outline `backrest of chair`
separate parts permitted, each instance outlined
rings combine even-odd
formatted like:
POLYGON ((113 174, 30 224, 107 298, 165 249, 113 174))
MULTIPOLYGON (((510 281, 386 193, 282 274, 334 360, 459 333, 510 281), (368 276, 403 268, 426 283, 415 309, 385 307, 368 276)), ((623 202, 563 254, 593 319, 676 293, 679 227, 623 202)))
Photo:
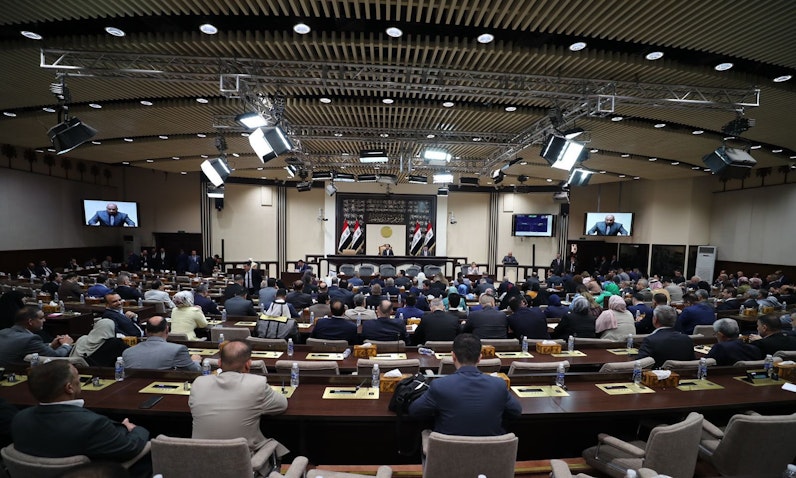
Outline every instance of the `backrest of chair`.
POLYGON ((516 339, 482 339, 481 341, 482 345, 490 345, 495 347, 495 351, 501 352, 504 351, 517 351, 521 350, 520 342, 516 339))
POLYGON ((482 474, 490 478, 513 478, 515 473, 515 467, 518 439, 513 433, 497 436, 481 436, 477 437, 445 435, 433 431, 429 436, 427 452, 423 473, 423 478, 457 478, 475 476, 482 474))
MULTIPOLYGON (((44 360, 48 361, 55 360, 66 360, 77 368, 90 367, 86 360, 82 357, 76 356, 70 356, 68 357, 40 357, 40 360, 44 360)), ((30 362, 33 354, 27 354, 23 359, 25 362, 30 362)))
POLYGON ((373 265, 365 264, 359 266, 359 272, 360 276, 372 276, 374 273, 375 269, 373 265))
POLYGON ((774 355, 774 357, 780 357, 784 359, 785 360, 796 360, 796 351, 777 351, 774 355))
MULTIPOLYGON (((500 372, 501 363, 501 359, 497 358, 491 359, 481 359, 477 365, 477 368, 484 373, 500 372)), ((437 374, 442 375, 451 374, 456 371, 452 357, 445 357, 441 359, 437 374)))
POLYGON ((187 334, 183 333, 172 333, 170 332, 167 337, 167 341, 171 342, 178 341, 188 341, 188 337, 187 334))
POLYGON ((339 368, 337 362, 333 361, 304 361, 282 360, 276 360, 275 365, 277 373, 290 373, 293 363, 298 363, 300 372, 306 372, 315 375, 339 375, 339 368))
POLYGON ((218 342, 221 334, 223 334, 225 340, 236 339, 245 339, 251 336, 249 328, 245 327, 214 327, 210 329, 211 335, 211 341, 218 342))
POLYGON ((369 377, 372 371, 374 364, 379 364, 379 368, 381 373, 396 369, 398 369, 403 373, 415 374, 419 372, 420 363, 419 359, 378 360, 364 359, 358 359, 357 364, 357 374, 364 377, 369 377))
POLYGON ((420 267, 416 266, 409 266, 406 270, 406 275, 409 277, 415 277, 421 271, 420 267))
MULTIPOLYGON (((264 360, 252 360, 250 373, 261 375, 265 375, 268 373, 266 365, 264 360)), ((212 370, 219 368, 219 358, 207 358, 202 361, 207 360, 212 370)))
POLYGON ((362 341, 376 346, 378 353, 386 353, 405 352, 406 348, 406 344, 403 340, 393 341, 381 341, 373 340, 366 338, 362 341))
MULTIPOLYGON (((766 360, 747 360, 745 361, 738 361, 733 364, 733 367, 763 367, 766 360)), ((772 361, 776 364, 784 360, 780 357, 774 356, 772 361)))
POLYGON ((164 314, 166 311, 165 302, 157 300, 143 300, 141 304, 145 307, 150 306, 154 306, 156 314, 164 314))
POLYGON ((184 476, 194 478, 218 478, 222 476, 252 476, 252 468, 249 448, 246 438, 223 439, 200 439, 180 438, 161 435, 151 441, 151 451, 153 474, 161 474, 165 477, 174 476, 184 476), (219 474, 222 469, 223 473, 219 474))
POLYGON ((587 338, 575 337, 575 345, 598 345, 613 346, 619 348, 626 346, 626 341, 620 341, 612 340, 597 338, 587 338))
POLYGON ((354 276, 356 269, 354 265, 352 264, 344 264, 339 267, 339 273, 346 276, 354 276))
MULTIPOLYGON (((601 373, 624 372, 632 372, 636 361, 628 361, 624 362, 609 362, 603 364, 599 371, 601 373)), ((642 369, 651 369, 655 362, 654 358, 649 357, 636 360, 641 363, 642 369)))
POLYGON ((793 459, 796 453, 796 413, 788 415, 767 416, 739 414, 732 417, 726 427, 724 436, 713 454, 712 463, 722 475, 770 475, 774 476, 780 473, 793 459))
POLYGON ((570 369, 570 362, 565 360, 564 361, 546 362, 538 362, 540 363, 528 362, 512 361, 511 365, 508 372, 508 376, 530 375, 542 373, 556 372, 559 364, 564 364, 565 371, 570 369))
POLYGON ((287 341, 284 339, 280 339, 262 338, 249 336, 244 340, 251 345, 254 350, 264 350, 287 351, 287 341))
POLYGON ((693 476, 697 458, 702 430, 703 415, 692 412, 682 421, 675 424, 655 427, 650 433, 646 446, 646 451, 643 466, 655 470, 659 473, 675 477, 693 476))
POLYGON ((424 266, 423 271, 426 276, 426 277, 431 278, 442 271, 441 267, 436 265, 428 265, 424 266))
POLYGON ((424 345, 425 347, 430 349, 438 353, 449 353, 452 351, 453 341, 427 341, 424 345))
MULTIPOLYGON (((675 360, 666 360, 662 365, 662 369, 666 370, 679 369, 695 369, 699 367, 700 360, 689 360, 685 361, 675 360)), ((707 366, 716 366, 716 360, 712 358, 707 358, 706 361, 707 366)))
POLYGON ((715 337, 715 331, 712 325, 695 325, 693 332, 694 335, 701 335, 705 337, 715 337))
POLYGON ((86 455, 81 455, 58 458, 47 458, 34 456, 23 453, 15 449, 13 443, 0 450, 0 454, 11 478, 43 478, 58 477, 66 471, 79 465, 90 462, 90 460, 86 455))
POLYGON ((311 351, 332 352, 343 352, 349 345, 346 340, 331 340, 312 338, 308 338, 306 341, 306 345, 308 345, 311 351))
POLYGON ((390 264, 381 264, 379 267, 379 272, 382 277, 394 277, 396 274, 396 267, 390 264))

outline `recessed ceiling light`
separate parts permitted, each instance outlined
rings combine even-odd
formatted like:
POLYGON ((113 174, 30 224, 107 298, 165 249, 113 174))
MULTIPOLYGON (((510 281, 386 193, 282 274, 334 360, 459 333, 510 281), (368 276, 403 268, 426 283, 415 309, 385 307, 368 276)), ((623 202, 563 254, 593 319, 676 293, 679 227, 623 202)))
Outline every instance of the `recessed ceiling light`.
POLYGON ((181 158, 177 156, 173 156, 172 159, 174 160, 178 160, 181 158))
POLYGON ((155 161, 151 159, 147 159, 146 162, 148 163, 152 163, 155 161))
POLYGON ((55 149, 53 148, 48 148, 47 151, 50 152, 55 152, 55 149))
POLYGON ((606 174, 607 171, 603 170, 598 171, 599 174, 606 174))
POLYGON ((42 110, 49 113, 55 113, 56 110, 54 108, 48 107, 43 107, 42 110))
POLYGON ((124 138, 123 140, 126 142, 132 142, 135 141, 131 138, 124 138))
POLYGON ((658 123, 653 126, 656 128, 663 128, 667 125, 664 123, 658 123))
POLYGON ((517 107, 515 106, 507 106, 504 108, 506 112, 513 112, 517 110, 517 107))
POLYGON ((246 137, 250 136, 249 135, 249 133, 247 132, 243 132, 242 131, 241 136, 246 137))
POLYGON ((205 138, 206 136, 206 134, 200 133, 199 134, 198 132, 197 137, 201 138, 205 138))
POLYGON ((579 51, 584 49, 587 45, 585 42, 575 42, 568 47, 572 51, 579 51))
POLYGON ((338 132, 333 134, 335 135, 333 136, 338 137, 342 137, 343 135, 343 134, 338 132))
POLYGON ((41 40, 43 37, 39 34, 34 32, 28 31, 21 31, 20 33, 25 37, 29 39, 37 40, 41 40))
POLYGON ((91 143, 95 145, 99 145, 102 143, 99 141, 95 140, 91 142, 91 143))
POLYGON ((590 149, 590 153, 597 153, 600 151, 597 149, 590 149))
POLYGON ((624 118, 621 116, 613 116, 611 119, 611 121, 616 122, 622 121, 624 118))
POLYGON ((266 176, 262 176, 261 175, 260 179, 264 180, 268 178, 266 176))
POLYGON ((16 113, 5 111, 7 112, 3 112, 3 115, 9 117, 16 117, 17 115, 16 113))
POLYGON ((180 174, 183 175, 187 175, 187 172, 185 171, 181 171, 180 174))
POLYGON ((759 145, 753 145, 749 147, 751 148, 750 149, 754 150, 759 149, 763 146, 759 145))
POLYGON ((720 63, 713 68, 717 71, 725 71, 731 69, 734 65, 734 64, 730 62, 726 62, 724 63, 720 63))
POLYGON ((483 33, 485 34, 482 34, 477 37, 477 41, 480 43, 485 44, 492 42, 495 38, 494 35, 487 33, 483 33))
POLYGON ((695 130, 691 132, 693 133, 691 134, 696 135, 700 135, 704 133, 704 130, 695 130))
POLYGON ((332 101, 332 99, 327 97, 322 97, 318 100, 322 103, 325 104, 330 104, 332 101))
POLYGON ((627 176, 623 174, 621 174, 617 176, 620 178, 624 178, 627 176))
POLYGON ((394 100, 390 98, 385 98, 381 101, 385 104, 393 104, 394 102, 394 100))
POLYGON ((435 138, 435 135, 433 134, 427 134, 427 136, 425 136, 429 139, 431 139, 435 138))
POLYGON ((791 79, 792 79, 792 75, 783 75, 773 79, 773 81, 778 83, 788 81, 791 79))
POLYGON ((390 37, 397 38, 401 37, 403 34, 402 30, 396 27, 390 27, 386 29, 386 32, 390 37))
POLYGON ((232 153, 232 156, 236 158, 237 158, 241 155, 238 153, 232 153))
POLYGON ((698 170, 701 168, 698 166, 694 166, 690 169, 694 170, 698 170))
POLYGON ((641 178, 638 176, 633 177, 634 180, 638 180, 641 178))
POLYGON ((449 108, 454 106, 454 102, 448 101, 444 102, 442 104, 443 107, 449 108))
POLYGON ((657 161, 658 158, 654 157, 653 158, 649 158, 648 161, 653 162, 657 161))
POLYGON ((102 105, 95 103, 89 103, 89 106, 92 108, 97 109, 101 109, 102 107, 102 105))
POLYGON ((303 23, 299 23, 293 26, 294 33, 295 32, 302 35, 307 34, 311 31, 311 28, 307 25, 303 23))
POLYGON ((796 155, 792 155, 788 157, 790 158, 788 159, 796 159, 796 155))
POLYGON ((203 104, 207 104, 209 101, 208 99, 201 97, 195 99, 199 103, 203 104))
POLYGON ((122 164, 125 165, 130 165, 130 162, 126 161, 123 161, 122 164))
POLYGON ((656 51, 646 54, 645 58, 648 60, 657 60, 663 57, 664 53, 660 51, 656 51))
POLYGON ((257 170, 260 171, 264 170, 264 167, 257 167, 257 170))
POLYGON ((154 104, 150 101, 146 100, 141 100, 140 103, 142 105, 147 106, 151 106, 154 104))
POLYGON ((200 25, 199 29, 202 33, 210 35, 213 35, 218 33, 218 28, 211 24, 208 23, 200 25))
POLYGON ((622 158, 626 158, 630 157, 630 154, 626 153, 622 153, 621 156, 622 158))
POLYGON ((726 141, 735 139, 735 136, 727 136, 729 137, 724 137, 723 140, 726 141))
POLYGON ((550 178, 546 178, 546 182, 551 182, 554 181, 550 178))
POLYGON ((780 153, 784 150, 780 149, 772 149, 772 153, 780 153))
POLYGON ((389 134, 387 133, 382 133, 381 132, 380 137, 385 138, 389 137, 389 134))
POLYGON ((472 141, 477 142, 481 142, 482 140, 483 139, 479 137, 476 137, 472 138, 472 141))
POLYGON ((679 161, 670 162, 672 163, 670 164, 675 166, 680 164, 680 162, 679 161))
POLYGON ((118 28, 109 26, 110 27, 105 27, 105 31, 109 34, 116 37, 123 37, 127 34, 124 31, 118 28))
POLYGON ((522 161, 518 164, 522 165, 526 165, 528 164, 527 161, 522 161))
POLYGON ((209 155, 203 154, 199 156, 202 157, 200 158, 206 159, 210 156, 207 156, 209 155))
POLYGON ((710 172, 713 171, 709 168, 703 168, 703 171, 706 172, 710 172))
POLYGON ((158 135, 159 139, 166 140, 170 138, 166 135, 158 135))

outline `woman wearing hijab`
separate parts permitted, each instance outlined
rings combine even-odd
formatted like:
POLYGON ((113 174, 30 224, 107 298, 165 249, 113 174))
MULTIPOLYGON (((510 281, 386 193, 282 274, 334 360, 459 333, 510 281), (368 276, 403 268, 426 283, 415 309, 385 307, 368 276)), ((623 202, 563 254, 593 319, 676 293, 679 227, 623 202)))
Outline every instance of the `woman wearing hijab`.
POLYGON ((567 339, 570 335, 582 338, 596 338, 594 317, 590 314, 590 305, 588 300, 582 296, 578 296, 573 299, 570 311, 562 317, 560 322, 551 335, 552 339, 567 339))
POLYGON ((93 328, 88 335, 80 337, 75 343, 70 353, 70 356, 84 358, 90 366, 107 367, 113 367, 117 358, 122 356, 123 351, 129 347, 123 340, 116 338, 115 329, 115 322, 111 319, 100 319, 95 323, 93 328))
POLYGON ((207 320, 200 306, 195 306, 192 291, 182 291, 174 294, 173 301, 176 307, 172 310, 171 317, 171 332, 177 334, 186 334, 189 341, 204 340, 197 337, 195 329, 203 329, 207 327, 207 320))
POLYGON ((562 318, 566 315, 568 311, 567 307, 562 305, 560 298, 557 294, 551 294, 548 298, 548 306, 545 310, 545 316, 548 318, 562 318))
POLYGON ((608 310, 603 311, 597 319, 595 326, 595 330, 597 334, 601 334, 600 338, 619 341, 624 339, 629 335, 636 334, 634 316, 626 310, 626 305, 624 299, 620 296, 611 296, 608 300, 608 310))

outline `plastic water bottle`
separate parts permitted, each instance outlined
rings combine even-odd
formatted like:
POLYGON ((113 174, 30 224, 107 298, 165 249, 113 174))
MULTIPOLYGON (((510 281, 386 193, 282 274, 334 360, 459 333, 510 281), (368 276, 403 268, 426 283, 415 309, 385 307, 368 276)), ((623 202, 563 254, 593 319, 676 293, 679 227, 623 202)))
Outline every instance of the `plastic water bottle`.
POLYGON ((80 296, 80 302, 81 304, 85 304, 85 296, 86 295, 82 294, 80 296))
POLYGON ((641 362, 637 360, 634 362, 634 366, 632 374, 632 381, 635 385, 639 385, 641 383, 642 379, 642 369, 641 362))
POLYGON ((209 360, 210 359, 205 358, 202 363, 202 370, 201 368, 202 375, 210 375, 211 373, 211 366, 209 360))
POLYGON ((356 326, 359 328, 361 325, 362 324, 361 313, 357 313, 356 326))
POLYGON ((745 313, 745 306, 743 305, 741 305, 739 310, 739 314, 742 315, 746 314, 745 313))
POLYGON ((31 355, 30 366, 33 367, 38 366, 40 362, 39 355, 38 353, 35 353, 31 355))
POLYGON ((527 336, 522 336, 522 341, 521 345, 523 354, 527 354, 528 352, 528 345, 527 336))
POLYGON ((123 357, 119 356, 116 360, 115 365, 115 381, 123 381, 125 377, 125 367, 123 357))
POLYGON ((635 320, 638 321, 639 321, 640 316, 640 312, 641 311, 637 310, 635 312, 635 320))
POLYGON ((563 363, 560 363, 558 366, 555 380, 555 384, 558 386, 563 388, 565 385, 565 368, 563 363))
POLYGON ((219 335, 219 348, 220 348, 222 344, 225 340, 224 335, 225 334, 221 333, 219 335))
POLYGON ((292 338, 288 338, 287 347, 287 354, 290 358, 294 355, 294 345, 293 340, 292 338))
POLYGON ((59 300, 59 296, 58 292, 55 292, 53 296, 53 300, 56 302, 60 301, 59 300))
POLYGON ((767 354, 764 360, 764 364, 763 367, 766 374, 766 375, 770 377, 773 371, 773 358, 771 354, 767 354))
POLYGON ((625 478, 637 478, 637 476, 638 476, 636 471, 632 469, 628 469, 626 473, 625 478))
POLYGON ((402 311, 399 315, 399 319, 402 321, 404 321, 404 315, 402 311))
POLYGON ((314 311, 310 311, 310 324, 314 324, 315 320, 315 316, 314 311))
POLYGON ((707 378, 707 363, 706 358, 702 357, 703 358, 700 358, 698 367, 697 376, 698 379, 703 380, 707 378))
POLYGON ((434 353, 434 351, 432 349, 424 347, 419 347, 418 349, 418 353, 422 355, 433 355, 434 353))
POLYGON ((784 478, 796 478, 796 465, 792 464, 788 464, 786 469, 782 476, 784 478))
POLYGON ((42 300, 38 300, 38 303, 37 304, 39 309, 41 310, 43 308, 43 304, 42 300))
POLYGON ((343 358, 346 359, 350 356, 352 352, 350 348, 347 348, 343 353, 343 358))
POLYGON ((390 295, 388 292, 386 295, 386 298, 389 302, 391 299, 390 295))
POLYGON ((138 307, 142 307, 143 305, 143 300, 140 296, 137 301, 138 307))
POLYGON ((374 388, 379 388, 380 384, 380 374, 379 367, 378 363, 373 364, 373 365, 371 381, 371 387, 374 388))
POLYGON ((626 342, 626 347, 628 351, 628 352, 633 348, 634 344, 633 338, 632 334, 628 334, 626 342))
POLYGON ((227 313, 226 309, 223 309, 221 312, 221 319, 222 321, 226 321, 227 319, 227 313))
POLYGON ((568 338, 567 345, 567 349, 569 353, 570 353, 574 352, 575 348, 575 339, 573 335, 570 335, 568 338))
POLYGON ((59 306, 59 312, 64 313, 65 311, 65 305, 63 301, 60 301, 58 302, 59 306))
POLYGON ((298 363, 294 362, 292 365, 290 377, 290 383, 291 387, 295 387, 294 388, 299 386, 299 368, 298 363))

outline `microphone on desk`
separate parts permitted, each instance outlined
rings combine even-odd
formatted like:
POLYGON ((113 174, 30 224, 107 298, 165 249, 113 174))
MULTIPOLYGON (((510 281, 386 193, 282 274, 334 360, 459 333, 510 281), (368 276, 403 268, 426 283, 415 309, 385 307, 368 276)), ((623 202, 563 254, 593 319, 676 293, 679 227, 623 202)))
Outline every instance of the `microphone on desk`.
POLYGON ((360 384, 356 386, 356 389, 357 391, 361 389, 360 388, 364 386, 368 379, 364 379, 360 384))

